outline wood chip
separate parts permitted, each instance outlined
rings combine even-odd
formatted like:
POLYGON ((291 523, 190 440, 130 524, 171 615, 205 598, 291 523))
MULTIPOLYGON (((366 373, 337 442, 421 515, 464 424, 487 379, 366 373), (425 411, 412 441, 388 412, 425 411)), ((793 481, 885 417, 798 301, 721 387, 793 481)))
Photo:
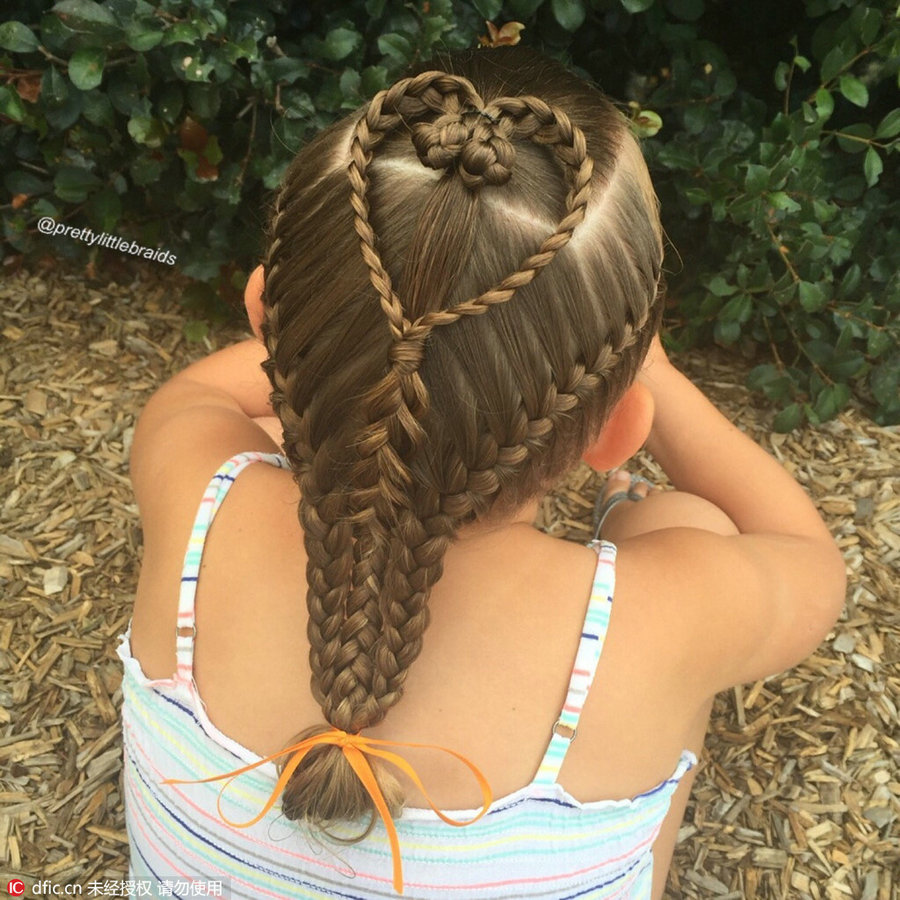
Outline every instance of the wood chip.
POLYGON ((68 581, 68 569, 64 566, 54 566, 44 571, 43 580, 43 588, 44 594, 48 596, 59 593, 64 589, 68 581))
MULTIPOLYGON (((99 290, 60 266, 41 275, 11 273, 0 284, 4 336, 11 352, 0 355, 0 414, 9 461, 0 466, 0 833, 0 868, 10 873, 82 883, 128 878, 127 845, 120 788, 121 752, 117 708, 121 701, 114 647, 130 615, 140 547, 136 510, 127 474, 127 458, 137 414, 157 386, 208 350, 181 340, 182 311, 177 304, 185 283, 176 275, 138 266, 125 284, 108 283, 99 290)), ((752 364, 711 350, 680 356, 676 361, 728 416, 794 473, 819 506, 844 555, 850 579, 846 610, 833 632, 810 658, 788 672, 721 694, 715 702, 704 754, 676 847, 666 900, 900 900, 900 608, 900 428, 881 428, 852 406, 831 423, 785 435, 771 434, 772 410, 741 386, 752 364)), ((581 464, 540 502, 537 526, 560 538, 585 541, 601 478, 581 464)), ((247 336, 241 328, 212 326, 210 346, 221 347, 247 336)), ((641 454, 635 471, 661 484, 666 480, 652 457, 641 454)))

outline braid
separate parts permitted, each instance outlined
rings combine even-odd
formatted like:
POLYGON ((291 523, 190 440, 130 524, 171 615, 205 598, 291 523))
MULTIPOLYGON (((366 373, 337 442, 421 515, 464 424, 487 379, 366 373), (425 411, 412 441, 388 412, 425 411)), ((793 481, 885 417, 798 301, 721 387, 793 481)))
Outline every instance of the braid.
MULTIPOLYGON (((289 192, 290 171, 273 209, 265 268, 266 314, 262 332, 270 355, 264 366, 272 384, 272 404, 284 427, 285 448, 301 490, 300 517, 307 557, 311 687, 328 725, 353 733, 378 724, 402 695, 407 672, 421 651, 431 589, 442 577, 444 557, 460 526, 490 511, 496 497, 547 456, 564 425, 605 391, 606 377, 643 332, 651 311, 637 307, 601 348, 533 376, 537 390, 526 395, 512 380, 502 425, 461 442, 435 440, 436 419, 423 369, 428 341, 436 328, 487 314, 489 309, 506 304, 550 265, 583 222, 596 180, 584 133, 561 108, 532 95, 498 97, 486 104, 470 80, 441 71, 428 71, 400 81, 375 96, 354 125, 349 144, 349 210, 361 257, 387 326, 383 339, 373 329, 369 346, 388 340, 381 362, 353 361, 357 372, 369 374, 368 389, 344 398, 339 425, 323 429, 309 412, 314 387, 301 360, 314 352, 315 329, 299 330, 279 299, 291 296, 296 265, 290 254, 303 201, 289 192), (527 142, 547 148, 560 166, 566 185, 564 212, 550 234, 509 273, 481 292, 443 308, 429 295, 405 306, 383 261, 370 215, 370 168, 379 146, 398 130, 407 133, 423 166, 443 172, 434 195, 476 209, 482 189, 501 187, 514 177, 519 144, 527 142), (280 342, 291 333, 291 347, 280 342)), ((324 746, 314 749, 295 770, 282 799, 285 815, 323 824, 373 811, 371 801, 338 749, 324 746)), ((402 795, 383 770, 375 769, 386 799, 395 810, 402 795)), ((327 729, 314 725, 304 737, 327 729)), ((428 205, 429 216, 441 204, 428 205)))

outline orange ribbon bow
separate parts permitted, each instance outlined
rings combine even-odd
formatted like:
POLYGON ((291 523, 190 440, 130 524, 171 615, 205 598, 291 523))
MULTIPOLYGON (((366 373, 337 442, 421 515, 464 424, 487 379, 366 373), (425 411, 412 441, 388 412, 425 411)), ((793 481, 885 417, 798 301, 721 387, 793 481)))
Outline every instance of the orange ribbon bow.
POLYGON ((446 823, 459 828, 471 824, 485 815, 493 799, 491 788, 481 771, 467 758, 448 748, 437 745, 389 741, 364 737, 334 729, 306 739, 286 749, 228 773, 197 780, 165 779, 162 784, 196 784, 228 779, 219 792, 217 807, 220 818, 231 827, 242 828, 249 827, 261 820, 274 805, 293 773, 310 750, 319 745, 330 744, 339 746, 350 765, 371 797, 387 831, 393 858, 393 885, 398 894, 403 894, 402 863, 396 827, 373 771, 365 756, 370 755, 386 760, 401 769, 421 791, 433 811, 446 823), (435 806, 417 773, 401 755, 376 748, 379 746, 435 749, 449 754, 463 762, 473 773, 482 791, 483 807, 471 820, 460 821, 449 818, 435 806), (248 821, 241 823, 228 819, 222 811, 221 801, 223 792, 235 778, 267 762, 275 760, 288 754, 293 754, 281 773, 273 791, 260 813, 248 821))

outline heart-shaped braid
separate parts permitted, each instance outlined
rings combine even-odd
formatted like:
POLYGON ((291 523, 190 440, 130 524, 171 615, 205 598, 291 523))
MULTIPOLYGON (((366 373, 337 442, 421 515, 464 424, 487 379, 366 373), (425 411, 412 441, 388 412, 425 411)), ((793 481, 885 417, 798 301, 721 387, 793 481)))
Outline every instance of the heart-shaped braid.
MULTIPOLYGON (((474 53, 464 76, 434 69, 396 82, 350 119, 298 155, 274 204, 266 266, 266 339, 273 406, 284 426, 284 447, 301 488, 300 517, 307 554, 307 600, 312 690, 327 723, 301 733, 305 737, 331 727, 352 733, 376 726, 401 697, 409 668, 422 649, 430 592, 443 575, 444 557, 462 525, 532 498, 576 461, 587 439, 638 369, 661 304, 654 299, 662 248, 652 190, 643 188, 642 162, 619 113, 598 93, 548 60, 528 71, 498 65, 504 54, 474 53), (591 220, 591 241, 560 255, 584 220, 594 191, 604 191, 603 215, 591 220), (398 290, 382 256, 376 227, 382 230, 398 290), (542 238, 536 223, 552 221, 542 238), (551 82, 546 99, 533 95, 551 82)), ((339 751, 324 745, 311 750, 283 790, 283 813, 322 825, 371 812, 373 804, 339 751)), ((402 792, 376 769, 385 797, 393 810, 402 804, 402 792)))

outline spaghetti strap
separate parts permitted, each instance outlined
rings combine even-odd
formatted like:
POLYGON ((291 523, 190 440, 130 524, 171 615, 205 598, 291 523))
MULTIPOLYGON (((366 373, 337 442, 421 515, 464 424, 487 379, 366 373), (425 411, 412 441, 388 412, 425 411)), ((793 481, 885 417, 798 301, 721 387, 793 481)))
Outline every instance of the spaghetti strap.
POLYGON ((559 716, 551 731, 551 740, 532 784, 550 785, 556 782, 570 745, 576 734, 581 713, 596 672, 607 633, 615 584, 616 546, 608 541, 593 540, 588 544, 599 556, 584 624, 564 704, 559 716))
POLYGON ((203 495, 193 525, 186 552, 181 576, 176 633, 176 667, 175 680, 190 686, 193 682, 193 659, 196 630, 195 621, 195 604, 198 579, 206 537, 214 517, 238 474, 252 462, 263 461, 280 468, 290 468, 286 457, 276 454, 251 451, 237 454, 225 462, 212 477, 203 495))

